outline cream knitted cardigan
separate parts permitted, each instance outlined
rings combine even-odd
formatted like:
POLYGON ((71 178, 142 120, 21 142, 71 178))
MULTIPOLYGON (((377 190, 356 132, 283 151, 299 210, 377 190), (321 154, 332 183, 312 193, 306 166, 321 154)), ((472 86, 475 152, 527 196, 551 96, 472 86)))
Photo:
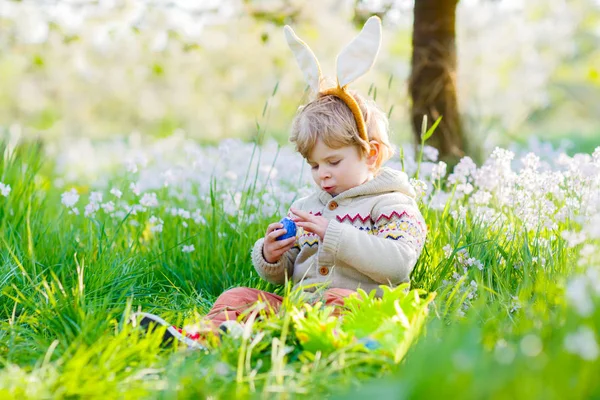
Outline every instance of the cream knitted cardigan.
POLYGON ((264 258, 262 250, 264 238, 257 240, 252 251, 252 259, 255 269, 262 278, 274 284, 282 284, 291 277, 295 286, 311 286, 314 290, 315 284, 325 283, 332 288, 343 288, 355 290, 359 287, 369 293, 373 288, 381 295, 380 285, 384 284, 392 287, 404 282, 409 282, 409 275, 415 265, 424 245, 427 229, 415 200, 415 192, 406 174, 400 171, 383 167, 374 178, 334 197, 322 190, 294 202, 293 207, 327 218, 329 222, 323 241, 316 235, 298 228, 295 245, 275 263, 268 263, 264 258))

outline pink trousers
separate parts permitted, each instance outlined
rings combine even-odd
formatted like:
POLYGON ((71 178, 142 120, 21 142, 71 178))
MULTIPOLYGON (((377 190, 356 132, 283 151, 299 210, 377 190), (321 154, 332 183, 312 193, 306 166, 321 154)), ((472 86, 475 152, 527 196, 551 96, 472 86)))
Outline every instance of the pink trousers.
MULTIPOLYGON (((211 321, 215 330, 223 322, 227 320, 236 320, 239 316, 250 308, 259 300, 265 303, 276 313, 279 309, 283 300, 281 296, 256 289, 244 287, 238 287, 225 291, 218 297, 209 313, 206 316, 205 320, 211 321)), ((338 288, 327 289, 323 294, 322 300, 326 305, 335 306, 334 315, 339 315, 345 298, 356 291, 338 288)))

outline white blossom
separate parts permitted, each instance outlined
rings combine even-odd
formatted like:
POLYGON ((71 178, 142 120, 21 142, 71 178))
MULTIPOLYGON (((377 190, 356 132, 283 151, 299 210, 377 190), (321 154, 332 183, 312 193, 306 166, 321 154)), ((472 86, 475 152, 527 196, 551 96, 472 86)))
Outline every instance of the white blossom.
POLYGON ((10 185, 0 182, 0 194, 5 197, 8 197, 11 191, 11 189, 10 185))
POLYGON ((139 184, 134 182, 131 182, 130 184, 130 188, 131 190, 136 196, 140 194, 141 192, 140 187, 139 189, 139 184))
POLYGON ((186 245, 182 246, 182 252, 185 253, 189 253, 195 251, 195 248, 193 244, 189 245, 186 245))
POLYGON ((79 195, 76 189, 72 188, 72 189, 66 192, 62 193, 61 198, 61 200, 62 204, 69 208, 71 208, 75 206, 79 199, 79 195))
POLYGON ((444 246, 443 249, 445 257, 448 258, 452 255, 453 251, 453 247, 449 244, 448 244, 444 246))
POLYGON ((103 194, 100 192, 95 191, 90 193, 89 201, 92 203, 101 203, 103 199, 103 194))
POLYGON ((122 195, 122 193, 119 189, 115 188, 112 188, 109 192, 117 198, 120 199, 122 195))
POLYGON ((84 212, 84 216, 86 217, 90 217, 95 215, 96 211, 98 211, 100 207, 99 203, 91 202, 85 206, 84 212))
POLYGON ((115 211, 115 205, 113 201, 108 201, 110 202, 103 203, 101 206, 103 210, 107 213, 111 213, 115 211))
POLYGON ((156 207, 159 205, 156 193, 144 193, 140 201, 140 204, 145 207, 156 207))

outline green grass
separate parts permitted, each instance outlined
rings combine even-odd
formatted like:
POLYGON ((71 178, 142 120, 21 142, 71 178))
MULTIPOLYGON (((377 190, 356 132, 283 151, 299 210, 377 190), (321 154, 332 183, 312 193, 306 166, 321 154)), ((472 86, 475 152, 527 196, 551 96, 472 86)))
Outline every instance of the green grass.
MULTIPOLYGON (((245 200, 257 195, 251 188, 242 195, 244 215, 258 215, 254 221, 228 215, 221 204, 222 187, 215 179, 208 200, 198 205, 207 223, 185 225, 167 215, 165 207, 128 215, 116 222, 99 211, 93 219, 71 214, 61 203, 62 189, 55 188, 54 161, 46 158, 41 143, 28 143, 9 152, 0 143, 0 181, 12 187, 9 197, 0 197, 0 398, 269 398, 362 398, 379 394, 384 398, 599 398, 600 359, 586 360, 565 350, 565 339, 583 325, 600 332, 600 292, 593 313, 583 316, 567 303, 564 290, 571 277, 594 265, 592 259, 580 264, 581 245, 569 247, 559 232, 581 228, 576 218, 558 222, 557 228, 528 231, 511 209, 504 209, 508 221, 517 228, 512 238, 503 224, 493 226, 470 217, 454 218, 451 212, 465 200, 450 200, 447 209, 438 212, 421 205, 429 228, 428 242, 412 275, 412 291, 390 290, 381 301, 366 296, 350 301, 351 312, 341 320, 331 317, 329 308, 304 306, 300 294, 262 282, 251 266, 249 248, 275 218, 245 200), (159 333, 143 336, 126 322, 133 310, 153 312, 180 326, 197 321, 222 291, 234 286, 250 286, 287 295, 281 314, 252 321, 242 338, 227 337, 209 352, 159 348, 159 333), (464 251, 484 264, 483 270, 458 266, 464 251), (147 219, 153 214, 165 220, 162 232, 153 232, 147 219), (196 252, 182 253, 181 245, 195 244, 196 252), (445 256, 445 246, 451 246, 451 255, 445 256), (378 347, 366 348, 369 340, 378 347)), ((110 185, 125 188, 126 180, 116 176, 110 185)), ((168 197, 167 190, 157 192, 162 205, 168 197)), ((90 191, 83 183, 78 188, 83 198, 90 191)), ((132 202, 136 199, 127 193, 124 198, 132 202)), ((168 206, 179 206, 172 198, 168 206)))

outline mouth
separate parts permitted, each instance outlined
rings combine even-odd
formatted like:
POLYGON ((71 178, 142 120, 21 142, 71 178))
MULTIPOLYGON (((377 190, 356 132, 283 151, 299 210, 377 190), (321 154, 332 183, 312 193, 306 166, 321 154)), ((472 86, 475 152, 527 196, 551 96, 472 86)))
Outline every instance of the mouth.
POLYGON ((327 192, 330 193, 336 188, 333 186, 323 186, 322 189, 327 192))

